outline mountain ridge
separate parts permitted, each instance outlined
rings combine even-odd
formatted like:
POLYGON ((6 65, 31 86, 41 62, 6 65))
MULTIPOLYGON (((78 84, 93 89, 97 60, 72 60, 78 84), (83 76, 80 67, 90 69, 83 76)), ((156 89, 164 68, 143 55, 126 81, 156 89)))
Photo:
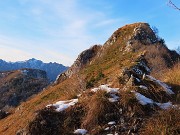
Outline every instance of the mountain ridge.
POLYGON ((60 134, 64 135, 83 134, 101 135, 112 134, 127 134, 131 135, 136 134, 140 134, 145 135, 154 133, 161 134, 171 134, 169 133, 177 134, 180 132, 178 128, 179 114, 179 90, 180 79, 176 78, 176 76, 180 75, 179 68, 175 70, 173 68, 180 56, 174 52, 170 51, 162 41, 155 34, 147 23, 135 23, 133 24, 127 25, 119 29, 109 38, 105 44, 96 51, 91 48, 86 50, 80 54, 75 63, 70 68, 70 74, 60 74, 57 82, 29 100, 21 104, 15 112, 4 119, 0 120, 0 124, 3 125, 0 129, 0 134, 18 134, 16 135, 28 134, 32 135, 36 134, 55 135, 60 134), (170 81, 172 78, 172 73, 177 81, 170 81), (90 56, 85 56, 90 52, 90 56), (80 61, 85 59, 85 61, 80 61), (164 119, 167 123, 163 121, 164 119))
POLYGON ((15 70, 25 68, 39 69, 43 70, 47 72, 47 75, 50 81, 55 81, 56 78, 58 74, 59 74, 65 71, 69 67, 64 66, 61 64, 54 62, 45 63, 40 60, 38 60, 34 58, 24 61, 11 62, 7 62, 1 59, 0 60, 0 71, 4 71, 15 70))

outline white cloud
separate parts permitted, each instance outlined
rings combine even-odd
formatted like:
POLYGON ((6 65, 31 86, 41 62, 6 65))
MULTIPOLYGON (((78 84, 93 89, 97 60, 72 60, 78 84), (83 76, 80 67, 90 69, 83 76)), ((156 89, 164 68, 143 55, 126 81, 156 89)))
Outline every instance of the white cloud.
MULTIPOLYGON (((113 18, 108 16, 105 12, 95 8, 89 8, 87 9, 81 5, 79 0, 22 0, 18 0, 21 7, 21 13, 19 14, 16 13, 18 17, 24 17, 21 21, 29 31, 25 31, 25 33, 20 33, 23 35, 14 35, 6 34, 6 36, 1 36, 1 35, 5 33, 0 33, 0 45, 3 46, 9 46, 9 48, 21 50, 19 53, 14 53, 14 55, 19 54, 23 59, 27 58, 32 57, 38 58, 47 61, 56 61, 66 65, 71 65, 76 58, 79 53, 85 49, 89 48, 91 45, 105 42, 105 34, 112 34, 108 32, 113 32, 115 28, 115 24, 118 25, 122 24, 122 20, 113 18), (100 36, 94 31, 101 29, 104 30, 100 36), (110 25, 112 27, 106 27, 110 25), (30 35, 31 37, 27 36, 30 35)), ((8 48, 4 48, 3 52, 8 52, 8 48)), ((7 54, 7 57, 9 60, 12 55, 7 54)), ((102 3, 104 7, 106 3, 102 3)), ((23 29, 20 26, 19 30, 23 29)))

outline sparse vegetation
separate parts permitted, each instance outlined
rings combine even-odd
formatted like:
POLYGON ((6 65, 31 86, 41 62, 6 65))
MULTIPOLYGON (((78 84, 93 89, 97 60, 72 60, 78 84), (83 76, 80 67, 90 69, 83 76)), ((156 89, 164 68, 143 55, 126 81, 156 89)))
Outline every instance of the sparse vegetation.
POLYGON ((156 114, 154 114, 152 118, 149 119, 145 125, 145 127, 146 128, 142 129, 142 133, 140 134, 147 135, 161 135, 159 134, 164 135, 176 135, 180 134, 180 110, 178 109, 170 109, 168 110, 164 110, 160 111, 156 114))
POLYGON ((85 129, 91 129, 92 131, 93 127, 99 126, 97 125, 101 124, 106 121, 105 116, 106 115, 109 110, 110 112, 110 104, 107 98, 106 92, 104 91, 98 91, 97 93, 92 96, 91 101, 90 100, 86 106, 87 108, 87 113, 85 114, 88 114, 84 117, 82 125, 85 129))
POLYGON ((173 105, 179 103, 179 87, 180 81, 179 76, 180 70, 178 64, 172 68, 172 66, 180 56, 167 49, 163 42, 154 42, 155 36, 147 23, 137 23, 135 24, 128 25, 117 30, 105 44, 99 55, 91 57, 90 60, 82 58, 85 54, 78 59, 83 60, 84 65, 74 69, 75 74, 71 74, 71 76, 66 78, 60 83, 56 83, 28 101, 20 105, 16 111, 5 119, 1 120, 0 134, 15 134, 20 129, 26 127, 31 134, 66 134, 73 135, 74 130, 80 128, 88 130, 88 133, 94 135, 104 135, 109 133, 113 134, 117 133, 122 134, 152 134, 157 135, 161 134, 166 135, 179 133, 178 125, 179 117, 179 110, 173 109, 163 111, 158 104, 171 101, 173 105), (69 100, 77 97, 79 102, 60 112, 55 111, 55 106, 45 107, 50 104, 53 104, 59 101, 69 100), (102 84, 110 84, 110 87, 117 87, 121 89, 115 94, 100 90, 93 92, 90 88, 97 87, 102 84), (161 82, 158 80, 161 80, 171 86, 175 94, 173 95, 167 94, 166 89, 157 82, 161 82), (143 104, 137 97, 136 93, 142 94, 142 99, 149 100, 143 104), (154 77, 159 79, 155 81, 147 78, 149 74, 154 77), (109 100, 110 98, 118 96, 118 100, 114 101, 109 100), (124 69, 128 70, 126 74, 120 75, 124 69), (115 123, 117 124, 108 124, 109 122, 115 123), (127 48, 128 45, 133 48, 127 48), (141 58, 145 58, 145 62, 141 58))
POLYGON ((180 103, 180 63, 176 63, 178 64, 175 64, 173 68, 168 70, 163 76, 165 77, 161 78, 170 85, 176 94, 174 96, 175 101, 178 103, 180 103))
POLYGON ((93 75, 89 81, 87 81, 86 86, 87 89, 90 88, 94 87, 94 84, 98 82, 100 80, 106 76, 104 75, 101 71, 97 73, 99 74, 95 77, 93 75))

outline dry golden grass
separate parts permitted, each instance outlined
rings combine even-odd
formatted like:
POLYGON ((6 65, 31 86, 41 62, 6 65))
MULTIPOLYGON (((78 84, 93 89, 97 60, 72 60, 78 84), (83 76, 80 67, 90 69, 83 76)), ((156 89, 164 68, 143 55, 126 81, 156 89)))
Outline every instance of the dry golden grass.
POLYGON ((166 72, 164 79, 164 81, 174 84, 180 84, 180 62, 175 65, 174 66, 174 67, 166 72))
POLYGON ((91 99, 88 101, 84 101, 87 103, 86 107, 87 109, 87 113, 85 114, 87 114, 84 118, 82 123, 82 127, 84 127, 86 129, 92 129, 92 128, 97 126, 100 122, 101 121, 103 116, 104 116, 109 108, 110 104, 110 103, 107 98, 106 93, 105 91, 98 91, 97 93, 93 95, 91 99))
MULTIPOLYGON (((147 121, 147 124, 145 124, 145 128, 143 130, 142 134, 147 135, 176 135, 180 134, 180 110, 178 109, 171 109, 167 110, 162 110, 160 111, 147 121)), ((161 76, 161 80, 162 80, 172 87, 172 89, 175 93, 176 94, 172 95, 171 102, 172 100, 174 104, 179 104, 180 102, 180 63, 179 63, 175 65, 170 69, 166 69, 166 72, 161 76)))
POLYGON ((54 103, 60 100, 66 100, 74 96, 75 95, 71 93, 72 88, 73 89, 75 93, 75 90, 78 90, 78 85, 69 85, 74 82, 72 81, 74 80, 68 79, 60 84, 52 87, 53 86, 50 86, 45 90, 38 94, 34 96, 29 100, 23 103, 16 108, 14 113, 8 116, 7 118, 0 120, 0 135, 15 135, 18 130, 23 128, 27 126, 31 120, 32 121, 35 117, 36 111, 43 109, 46 105, 54 103))
POLYGON ((166 72, 163 76, 162 78, 165 82, 171 86, 173 90, 176 94, 174 95, 175 103, 176 101, 179 105, 180 103, 180 61, 178 64, 174 65, 174 67, 166 72))
MULTIPOLYGON (((130 67, 139 55, 143 51, 148 48, 143 48, 141 47, 144 45, 139 42, 137 47, 142 49, 137 51, 135 52, 131 52, 123 54, 126 44, 128 40, 132 35, 133 31, 135 27, 139 26, 139 22, 135 24, 129 25, 119 29, 114 34, 118 36, 117 41, 110 46, 105 46, 101 56, 95 58, 91 64, 87 65, 79 72, 77 76, 75 75, 61 83, 55 86, 51 86, 46 90, 35 96, 28 101, 22 104, 16 109, 15 113, 0 121, 0 134, 9 135, 15 135, 16 131, 28 125, 28 123, 34 119, 36 111, 43 109, 46 105, 54 103, 60 100, 65 100, 69 99, 76 98, 77 94, 78 94, 85 90, 85 85, 87 81, 91 79, 92 76, 97 77, 100 70, 104 74, 104 78, 101 78, 94 86, 100 85, 100 83, 110 83, 115 87, 119 87, 118 81, 118 77, 124 67, 130 67)), ((114 112, 114 104, 109 102, 107 98, 108 98, 107 93, 102 91, 100 91, 95 94, 88 92, 90 93, 85 92, 80 99, 79 103, 84 107, 85 116, 78 116, 82 117, 81 122, 81 127, 92 130, 92 128, 97 129, 94 127, 97 127, 99 131, 101 122, 107 122, 104 116, 108 113, 114 112)), ((130 108, 129 112, 130 111, 138 112, 139 114, 143 114, 144 110, 135 98, 133 93, 125 91, 120 93, 120 104, 117 108, 123 107, 123 109, 128 110, 128 106, 130 108)), ((159 69, 160 65, 164 69, 165 63, 161 63, 158 66, 156 62, 161 62, 162 59, 158 58, 158 61, 153 61, 153 57, 151 63, 155 63, 157 66, 156 69, 159 69)), ((74 118, 73 113, 71 118, 70 116, 70 120, 66 120, 65 123, 68 126, 74 118)), ((159 58, 157 47, 153 50, 159 58)), ((171 83, 172 81, 168 77, 167 82, 171 83)), ((178 84, 177 80, 174 84, 178 84)), ((149 46, 150 49, 152 46, 149 46)), ((179 72, 180 70, 175 72, 179 72)), ((107 120, 110 121, 110 119, 107 120)))
POLYGON ((178 109, 170 109, 168 110, 163 110, 158 112, 158 114, 156 114, 151 118, 149 119, 145 125, 144 129, 142 129, 142 133, 140 134, 147 135, 176 135, 180 134, 180 110, 178 109))

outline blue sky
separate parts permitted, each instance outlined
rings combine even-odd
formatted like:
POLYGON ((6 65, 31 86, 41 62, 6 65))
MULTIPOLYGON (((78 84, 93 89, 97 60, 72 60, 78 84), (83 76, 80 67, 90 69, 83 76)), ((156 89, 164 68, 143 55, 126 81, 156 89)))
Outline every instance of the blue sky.
MULTIPOLYGON (((167 5, 167 0, 0 0, 0 58, 9 61, 20 61, 32 58, 43 60, 45 62, 58 62, 70 66, 77 57, 80 52, 95 44, 103 44, 116 29, 130 23, 139 22, 147 22, 152 26, 156 26, 159 30, 159 35, 165 39, 167 46, 171 49, 173 49, 180 45, 180 11, 173 9, 167 5)), ((179 0, 173 0, 173 2, 180 6, 179 0)))

